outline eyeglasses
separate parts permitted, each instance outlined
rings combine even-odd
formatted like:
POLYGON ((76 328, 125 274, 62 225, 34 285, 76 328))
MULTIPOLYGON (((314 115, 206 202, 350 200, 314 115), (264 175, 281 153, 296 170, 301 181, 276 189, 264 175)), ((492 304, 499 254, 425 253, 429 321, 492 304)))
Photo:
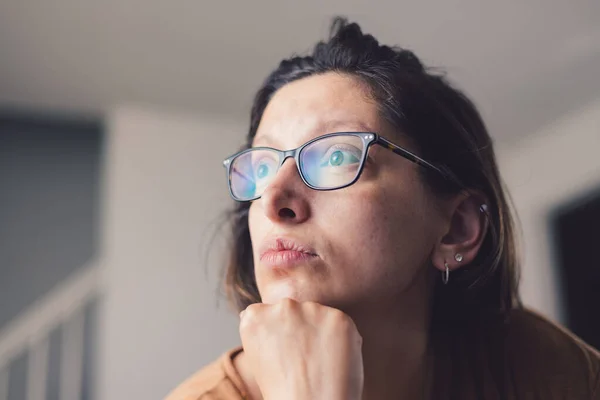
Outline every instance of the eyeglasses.
POLYGON ((224 160, 223 164, 226 169, 229 189, 232 198, 237 201, 251 201, 260 198, 287 158, 294 158, 300 176, 305 184, 312 189, 324 191, 340 189, 354 184, 361 175, 368 151, 373 144, 377 144, 417 164, 437 172, 447 179, 459 183, 450 173, 443 170, 403 148, 372 132, 342 132, 328 134, 314 138, 296 149, 283 151, 267 147, 255 147, 237 153, 224 160))

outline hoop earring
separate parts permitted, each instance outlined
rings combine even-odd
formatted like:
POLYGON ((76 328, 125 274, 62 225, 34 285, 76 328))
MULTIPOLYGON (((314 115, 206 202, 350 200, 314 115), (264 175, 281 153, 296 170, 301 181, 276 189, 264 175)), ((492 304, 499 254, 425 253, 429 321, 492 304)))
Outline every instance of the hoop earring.
POLYGON ((450 272, 449 267, 447 262, 444 263, 445 267, 445 271, 442 272, 442 280, 444 285, 447 285, 449 280, 449 274, 450 272))

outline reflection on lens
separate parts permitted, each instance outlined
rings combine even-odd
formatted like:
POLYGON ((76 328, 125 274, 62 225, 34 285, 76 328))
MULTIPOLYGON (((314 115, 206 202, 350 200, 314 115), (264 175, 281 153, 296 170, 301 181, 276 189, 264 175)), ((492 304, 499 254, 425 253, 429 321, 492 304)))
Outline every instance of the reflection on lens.
POLYGON ((339 136, 330 136, 314 142, 304 148, 300 156, 300 161, 303 174, 308 183, 314 187, 319 188, 334 188, 346 185, 353 181, 356 177, 359 169, 363 151, 363 142, 361 138, 357 136, 341 135, 339 136))
POLYGON ((261 195, 268 184, 276 174, 279 163, 278 154, 274 151, 262 149, 257 149, 244 153, 233 160, 230 171, 230 182, 232 193, 237 199, 244 200, 256 198, 261 195))

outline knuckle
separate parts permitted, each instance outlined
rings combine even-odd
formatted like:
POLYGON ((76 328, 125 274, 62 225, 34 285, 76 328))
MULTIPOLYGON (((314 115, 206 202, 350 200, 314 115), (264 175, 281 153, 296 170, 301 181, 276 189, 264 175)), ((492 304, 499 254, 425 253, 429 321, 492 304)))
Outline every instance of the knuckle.
POLYGON ((350 320, 349 316, 340 310, 338 309, 331 309, 330 313, 330 318, 334 323, 339 324, 347 324, 350 320))
POLYGON ((247 319, 248 317, 252 317, 259 313, 259 312, 261 308, 261 304, 259 303, 255 303, 246 307, 244 314, 244 319, 247 319))
POLYGON ((352 333, 353 331, 357 331, 354 321, 346 314, 342 311, 333 308, 329 314, 329 320, 333 327, 337 330, 341 330, 347 333, 352 333))
POLYGON ((240 332, 244 330, 248 330, 254 323, 257 317, 260 312, 261 308, 259 303, 255 304, 251 304, 244 310, 240 314, 240 325, 239 323, 240 332))

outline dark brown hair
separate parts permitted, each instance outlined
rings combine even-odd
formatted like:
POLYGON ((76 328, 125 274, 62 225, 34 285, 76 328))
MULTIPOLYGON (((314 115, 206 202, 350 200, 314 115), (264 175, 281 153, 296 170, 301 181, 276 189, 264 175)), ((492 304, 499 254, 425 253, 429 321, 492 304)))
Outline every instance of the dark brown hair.
MULTIPOLYGON (((329 39, 316 45, 310 55, 283 60, 267 78, 255 96, 245 148, 251 146, 265 108, 275 92, 287 83, 312 75, 333 72, 350 75, 364 83, 379 106, 381 114, 392 126, 409 137, 425 159, 450 172, 461 181, 461 188, 422 168, 423 178, 437 195, 451 195, 463 190, 481 192, 487 199, 489 228, 479 253, 474 262, 452 273, 449 285, 443 285, 440 278, 434 291, 432 327, 443 330, 460 320, 467 321, 490 311, 504 315, 517 304, 518 262, 513 221, 509 204, 505 195, 496 163, 491 139, 475 106, 463 93, 452 86, 444 76, 425 67, 412 51, 380 45, 374 37, 363 33, 358 25, 337 17, 333 23, 329 39)), ((232 242, 225 280, 228 297, 237 308, 242 309, 252 303, 261 301, 254 274, 253 256, 248 224, 249 203, 238 203, 231 212, 232 242)))

